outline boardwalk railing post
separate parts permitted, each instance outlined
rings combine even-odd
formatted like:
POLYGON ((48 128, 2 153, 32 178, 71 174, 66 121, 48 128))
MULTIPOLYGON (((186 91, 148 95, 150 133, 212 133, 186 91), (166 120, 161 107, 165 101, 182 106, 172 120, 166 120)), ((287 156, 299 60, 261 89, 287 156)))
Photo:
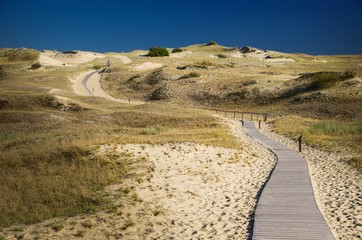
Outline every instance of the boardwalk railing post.
POLYGON ((261 127, 261 120, 258 121, 259 125, 259 130, 261 127))
POLYGON ((244 128, 244 122, 245 121, 241 120, 242 125, 244 128))
POLYGON ((266 122, 268 117, 268 113, 264 113, 264 122, 266 122))
POLYGON ((299 150, 300 153, 302 150, 302 136, 301 134, 298 138, 299 150))

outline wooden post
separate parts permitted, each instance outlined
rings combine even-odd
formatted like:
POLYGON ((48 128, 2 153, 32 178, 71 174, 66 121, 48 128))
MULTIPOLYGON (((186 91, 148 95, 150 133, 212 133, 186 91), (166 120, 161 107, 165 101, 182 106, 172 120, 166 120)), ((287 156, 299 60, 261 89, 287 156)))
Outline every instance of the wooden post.
POLYGON ((301 134, 298 138, 299 150, 300 153, 302 150, 302 136, 301 134))
POLYGON ((268 117, 268 113, 264 113, 264 122, 266 122, 268 117))
POLYGON ((261 120, 258 121, 259 125, 259 130, 261 127, 261 120))
POLYGON ((242 125, 244 128, 244 122, 245 121, 241 120, 242 125))

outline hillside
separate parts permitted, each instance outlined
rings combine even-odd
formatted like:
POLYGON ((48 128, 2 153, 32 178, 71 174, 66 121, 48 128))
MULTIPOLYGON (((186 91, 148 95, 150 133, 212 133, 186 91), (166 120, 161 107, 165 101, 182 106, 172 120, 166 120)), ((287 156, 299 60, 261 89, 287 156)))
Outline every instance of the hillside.
POLYGON ((150 57, 147 50, 137 50, 126 53, 99 53, 74 50, 65 52, 25 49, 0 49, 0 165, 0 232, 9 239, 30 239, 43 238, 76 239, 162 238, 225 237, 231 235, 238 239, 246 239, 250 233, 252 215, 255 208, 257 194, 275 163, 275 158, 270 152, 246 135, 239 122, 230 114, 217 115, 209 109, 244 112, 268 113, 268 121, 262 124, 262 131, 294 148, 296 138, 303 134, 304 155, 311 167, 313 180, 327 220, 341 240, 360 236, 359 196, 362 164, 362 55, 315 56, 285 53, 248 47, 227 47, 214 44, 198 44, 177 49, 168 49, 170 57, 150 57), (89 73, 95 74, 100 80, 100 85, 84 91, 89 73))
POLYGON ((289 54, 260 50, 252 47, 236 48, 231 48, 215 45, 194 45, 182 48, 183 52, 171 53, 171 57, 155 58, 145 56, 147 52, 133 52, 126 54, 132 59, 132 63, 125 65, 111 60, 111 64, 102 75, 102 86, 115 96, 162 102, 167 102, 179 105, 201 107, 217 107, 223 109, 260 109, 260 111, 270 109, 277 114, 296 114, 311 117, 323 117, 349 119, 361 119, 361 83, 362 55, 348 56, 311 56, 303 54, 289 54))

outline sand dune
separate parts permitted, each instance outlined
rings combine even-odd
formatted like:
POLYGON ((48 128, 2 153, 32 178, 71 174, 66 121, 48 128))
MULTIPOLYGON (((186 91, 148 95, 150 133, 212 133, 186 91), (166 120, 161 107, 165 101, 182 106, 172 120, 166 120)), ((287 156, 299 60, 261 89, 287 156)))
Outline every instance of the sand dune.
POLYGON ((192 143, 172 143, 161 145, 133 144, 121 145, 103 145, 100 152, 130 157, 137 166, 129 174, 138 174, 138 181, 128 179, 111 185, 107 187, 107 193, 115 206, 120 206, 114 211, 103 211, 92 214, 63 219, 55 219, 39 224, 24 227, 22 232, 17 232, 15 228, 6 230, 7 235, 11 239, 20 234, 26 239, 32 239, 36 237, 43 239, 77 239, 79 234, 85 239, 203 239, 247 239, 250 217, 256 204, 256 196, 260 188, 266 179, 275 162, 274 156, 262 146, 246 135, 237 121, 222 120, 229 125, 232 132, 240 139, 242 149, 231 149, 208 146, 192 143), (119 197, 124 195, 125 189, 130 192, 126 195, 131 197, 119 197), (59 230, 53 226, 61 226, 59 230))

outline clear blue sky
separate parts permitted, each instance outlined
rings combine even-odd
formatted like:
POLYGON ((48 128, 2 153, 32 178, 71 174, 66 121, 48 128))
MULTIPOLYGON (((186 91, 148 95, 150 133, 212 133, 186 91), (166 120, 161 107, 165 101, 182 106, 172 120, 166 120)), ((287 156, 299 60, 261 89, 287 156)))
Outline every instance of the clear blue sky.
POLYGON ((249 45, 264 49, 288 52, 302 52, 312 54, 362 54, 362 0, 225 0, 221 1, 187 0, 180 1, 164 0, 87 0, 0 0, 0 47, 23 47, 39 49, 55 49, 60 51, 71 50, 85 50, 101 52, 114 51, 130 51, 136 49, 147 49, 151 46, 179 47, 216 40, 220 45, 231 46, 242 46, 249 45))

